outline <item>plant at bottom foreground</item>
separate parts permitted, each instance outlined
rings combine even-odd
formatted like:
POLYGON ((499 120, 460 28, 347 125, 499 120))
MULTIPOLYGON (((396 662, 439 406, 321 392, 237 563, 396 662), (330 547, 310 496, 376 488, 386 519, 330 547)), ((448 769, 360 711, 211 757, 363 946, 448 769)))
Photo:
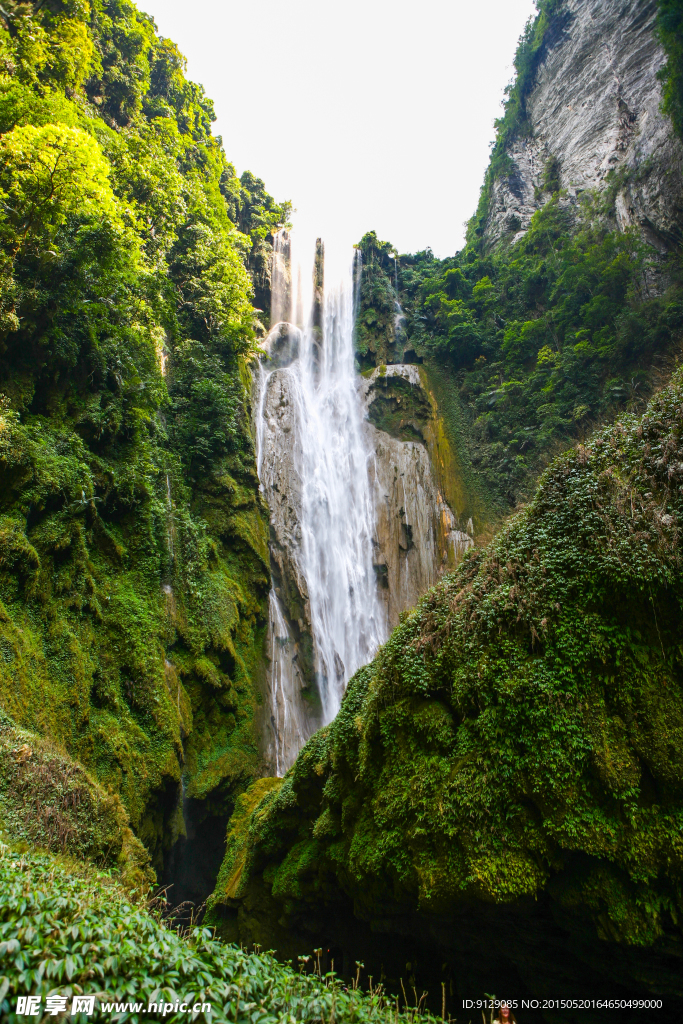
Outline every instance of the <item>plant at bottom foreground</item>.
POLYGON ((19 1019, 15 1012, 18 995, 35 994, 44 1001, 48 994, 66 996, 70 1006, 72 995, 96 994, 96 1017, 102 1013, 101 1002, 140 1003, 140 1010, 105 1013, 108 1020, 131 1021, 163 1019, 167 1022, 193 1019, 234 1024, 333 1024, 379 1024, 383 1022, 434 1021, 433 1016, 412 1010, 398 1011, 397 1004, 378 987, 366 994, 355 987, 347 989, 333 973, 299 973, 267 953, 252 953, 214 939, 212 929, 195 927, 182 935, 168 927, 154 912, 135 904, 104 874, 42 854, 22 853, 0 845, 0 1017, 12 1024, 19 1019), (211 1003, 211 1013, 146 1013, 148 1004, 155 1003, 211 1003))

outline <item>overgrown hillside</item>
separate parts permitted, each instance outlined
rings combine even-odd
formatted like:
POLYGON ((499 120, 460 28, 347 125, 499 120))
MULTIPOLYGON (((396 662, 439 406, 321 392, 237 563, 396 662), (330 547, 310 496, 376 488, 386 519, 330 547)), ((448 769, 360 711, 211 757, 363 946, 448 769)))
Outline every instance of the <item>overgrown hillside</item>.
POLYGON ((678 371, 672 384, 653 400, 642 418, 627 417, 552 463, 529 507, 512 519, 489 547, 473 553, 405 618, 373 662, 351 680, 336 721, 312 737, 283 781, 259 782, 239 801, 209 918, 229 937, 271 945, 285 955, 305 942, 361 955, 389 976, 391 987, 413 972, 420 987, 451 989, 450 1011, 472 990, 490 991, 492 978, 501 991, 551 996, 586 996, 681 996, 683 807, 683 710, 681 529, 683 525, 683 371, 678 371))
POLYGON ((578 211, 568 208, 558 192, 534 217, 528 232, 513 246, 489 253, 472 244, 454 257, 439 261, 429 252, 398 256, 392 246, 369 233, 359 244, 365 258, 358 340, 358 362, 362 368, 382 362, 421 361, 456 397, 466 434, 457 443, 502 512, 530 497, 539 474, 563 445, 586 438, 596 427, 621 413, 641 410, 654 389, 663 384, 680 357, 683 335, 683 283, 679 251, 661 252, 646 242, 636 228, 621 232, 615 225, 613 188, 600 197, 586 195, 578 211), (396 301, 401 303, 404 319, 396 323, 396 301))
POLYGON ((586 438, 597 425, 625 412, 642 410, 649 395, 667 379, 679 356, 683 339, 683 293, 679 253, 657 251, 635 229, 617 230, 613 211, 614 190, 599 197, 585 196, 578 212, 564 205, 558 193, 534 216, 528 232, 512 247, 491 254, 470 245, 455 258, 437 262, 428 252, 399 260, 401 297, 407 313, 407 335, 410 346, 455 383, 469 423, 471 459, 475 467, 508 507, 531 496, 537 476, 564 444, 586 438))
POLYGON ((188 878, 185 893, 211 885, 212 856, 220 859, 220 837, 235 796, 261 769, 257 738, 258 672, 269 582, 266 510, 259 503, 244 365, 259 332, 252 296, 267 287, 270 230, 287 219, 289 205, 277 205, 248 171, 240 179, 211 134, 212 102, 184 76, 184 58, 128 0, 49 0, 39 4, 9 2, 0 11, 0 704, 18 723, 50 737, 87 767, 106 790, 120 796, 159 873, 166 855, 184 829, 179 790, 182 775, 186 821, 217 821, 219 849, 204 843, 191 857, 198 876, 188 878))

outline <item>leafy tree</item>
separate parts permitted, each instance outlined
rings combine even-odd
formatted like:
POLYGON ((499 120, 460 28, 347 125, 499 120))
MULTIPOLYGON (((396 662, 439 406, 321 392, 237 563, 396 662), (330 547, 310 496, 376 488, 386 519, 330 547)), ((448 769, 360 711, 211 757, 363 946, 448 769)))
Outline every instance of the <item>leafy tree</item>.
POLYGON ((0 138, 0 199, 6 215, 4 223, 5 245, 15 252, 35 242, 39 235, 44 235, 48 241, 54 237, 55 231, 71 217, 98 214, 107 218, 118 227, 122 226, 120 213, 109 182, 109 168, 95 140, 78 128, 49 124, 39 127, 31 125, 18 126, 0 138))

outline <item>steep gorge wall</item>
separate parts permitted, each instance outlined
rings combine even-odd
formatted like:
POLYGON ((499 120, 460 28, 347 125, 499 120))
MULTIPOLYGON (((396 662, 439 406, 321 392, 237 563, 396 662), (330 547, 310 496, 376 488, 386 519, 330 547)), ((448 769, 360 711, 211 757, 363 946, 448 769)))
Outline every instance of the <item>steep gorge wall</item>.
MULTIPOLYGON (((652 401, 644 416, 616 424, 553 463, 530 506, 510 521, 490 546, 472 555, 436 586, 404 620, 372 664, 355 674, 336 720, 312 737, 283 781, 257 785, 243 798, 229 830, 227 854, 212 902, 210 919, 228 938, 277 948, 283 958, 317 945, 333 951, 337 964, 362 956, 370 973, 385 973, 391 990, 410 972, 417 986, 438 994, 445 984, 450 1012, 474 991, 502 990, 546 998, 682 996, 683 911, 681 830, 683 673, 680 654, 682 585, 680 543, 683 522, 683 379, 679 371, 673 383, 652 401)), ((603 1011, 574 1011, 570 1004, 547 1019, 597 1021, 603 1011)))
POLYGON ((563 202, 574 206, 583 192, 615 189, 618 227, 639 226, 648 241, 660 248, 678 247, 683 240, 682 145, 674 133, 670 119, 660 111, 662 92, 657 75, 667 59, 656 33, 657 0, 563 0, 556 7, 545 35, 532 89, 525 101, 526 123, 507 146, 508 171, 498 173, 491 186, 483 238, 488 247, 519 238, 528 227, 532 216, 557 189, 567 190, 563 202))
MULTIPOLYGON (((270 231, 287 213, 248 171, 240 180, 211 131, 214 109, 200 86, 185 80, 183 56, 129 0, 92 5, 5 5, 0 22, 0 189, 13 199, 3 214, 0 251, 0 707, 20 726, 36 732, 87 769, 93 784, 120 798, 134 833, 145 843, 159 875, 179 883, 180 861, 203 862, 210 833, 218 837, 217 860, 198 888, 190 870, 172 892, 172 900, 206 895, 220 860, 222 835, 236 795, 263 770, 258 744, 259 670, 266 627, 269 578, 266 511, 260 498, 249 419, 246 358, 256 339, 253 287, 266 287, 270 231), (45 172, 57 167, 59 182, 45 172)), ((2 823, 12 835, 11 814, 2 823)))

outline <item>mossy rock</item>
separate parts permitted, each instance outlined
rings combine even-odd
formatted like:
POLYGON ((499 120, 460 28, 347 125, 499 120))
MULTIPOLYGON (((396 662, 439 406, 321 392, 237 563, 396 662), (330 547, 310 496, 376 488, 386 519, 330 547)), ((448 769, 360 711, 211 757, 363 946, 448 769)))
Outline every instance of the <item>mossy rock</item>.
POLYGON ((104 790, 85 769, 53 744, 33 733, 19 728, 4 712, 0 711, 0 827, 8 840, 91 861, 101 867, 113 868, 123 885, 144 894, 156 883, 148 852, 132 831, 128 815, 119 797, 104 790))
POLYGON ((680 539, 683 522, 683 371, 638 418, 628 417, 552 463, 529 507, 513 518, 488 547, 472 553, 407 615, 375 659, 351 680, 336 721, 312 737, 281 784, 253 794, 256 807, 233 825, 230 896, 217 889, 213 905, 228 907, 242 940, 272 945, 288 956, 305 941, 368 957, 398 983, 402 958, 422 965, 417 972, 422 987, 468 976, 472 985, 508 984, 516 991, 575 991, 580 980, 586 992, 681 996, 680 958, 683 954, 683 635, 680 539))
POLYGON ((372 399, 369 408, 368 418, 374 426, 403 441, 415 441, 424 443, 424 434, 431 415, 431 406, 428 398, 422 387, 397 374, 389 375, 378 375, 371 387, 372 399))
POLYGON ((149 473, 146 494, 125 515, 85 496, 110 487, 109 476, 76 434, 51 421, 5 416, 0 445, 0 707, 20 726, 38 733, 82 763, 105 790, 119 795, 130 817, 130 825, 152 853, 156 869, 184 828, 178 800, 182 772, 190 797, 213 802, 227 819, 235 798, 261 771, 258 716, 261 700, 258 678, 265 627, 264 605, 269 585, 265 520, 253 471, 223 459, 195 490, 193 513, 188 507, 181 479, 174 478, 171 520, 168 516, 169 476, 149 473))

